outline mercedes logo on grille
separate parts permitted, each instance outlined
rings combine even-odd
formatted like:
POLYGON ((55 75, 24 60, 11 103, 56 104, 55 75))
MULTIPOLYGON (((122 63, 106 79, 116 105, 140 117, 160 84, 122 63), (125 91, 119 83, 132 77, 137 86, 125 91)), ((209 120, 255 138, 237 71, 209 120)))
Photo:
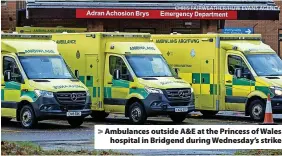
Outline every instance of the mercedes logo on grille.
POLYGON ((179 97, 184 98, 188 97, 187 96, 187 94, 184 94, 186 93, 182 90, 179 90, 178 93, 179 97))
POLYGON ((71 99, 72 101, 76 101, 77 99, 77 94, 73 93, 71 95, 71 99))

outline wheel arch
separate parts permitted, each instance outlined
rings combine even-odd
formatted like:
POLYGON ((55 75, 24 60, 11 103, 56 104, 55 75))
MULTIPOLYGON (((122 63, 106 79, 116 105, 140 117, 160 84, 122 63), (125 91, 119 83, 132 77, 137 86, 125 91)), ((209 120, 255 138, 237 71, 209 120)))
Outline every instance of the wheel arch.
POLYGON ((249 108, 251 104, 254 100, 261 100, 262 102, 266 102, 265 99, 260 96, 256 95, 253 96, 249 98, 248 98, 245 108, 245 115, 248 116, 250 115, 249 108))
POLYGON ((20 121, 20 114, 21 110, 25 105, 29 105, 30 106, 33 108, 32 104, 28 101, 26 100, 22 100, 22 101, 18 103, 16 113, 16 117, 17 121, 20 121))
POLYGON ((129 111, 128 110, 130 106, 131 105, 135 102, 137 102, 143 105, 144 106, 143 102, 138 98, 136 97, 131 97, 131 98, 127 100, 125 107, 125 117, 128 117, 129 115, 129 111))

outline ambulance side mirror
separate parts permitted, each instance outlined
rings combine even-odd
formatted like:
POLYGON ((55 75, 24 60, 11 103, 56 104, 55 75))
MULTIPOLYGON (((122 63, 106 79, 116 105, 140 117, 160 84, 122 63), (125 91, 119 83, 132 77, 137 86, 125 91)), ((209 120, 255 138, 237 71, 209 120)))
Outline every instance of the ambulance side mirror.
POLYGON ((11 81, 11 72, 12 71, 8 70, 4 72, 4 81, 6 82, 11 81))
POLYGON ((235 76, 238 78, 242 78, 242 69, 238 68, 236 69, 235 70, 235 76))
POLYGON ((180 69, 176 68, 174 69, 176 74, 178 75, 179 70, 180 69))
POLYGON ((113 78, 115 80, 119 80, 120 78, 120 70, 116 69, 115 71, 114 69, 113 78))
POLYGON ((79 71, 77 70, 75 70, 75 75, 79 80, 79 71))

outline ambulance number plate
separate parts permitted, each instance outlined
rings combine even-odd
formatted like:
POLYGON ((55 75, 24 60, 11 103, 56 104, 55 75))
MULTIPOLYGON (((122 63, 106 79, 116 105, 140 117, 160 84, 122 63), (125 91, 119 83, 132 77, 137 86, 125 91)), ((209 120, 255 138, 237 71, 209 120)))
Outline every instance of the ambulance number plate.
POLYGON ((175 112, 187 112, 188 110, 189 109, 185 107, 183 108, 175 108, 175 112))
POLYGON ((81 116, 81 112, 67 112, 67 116, 81 116))

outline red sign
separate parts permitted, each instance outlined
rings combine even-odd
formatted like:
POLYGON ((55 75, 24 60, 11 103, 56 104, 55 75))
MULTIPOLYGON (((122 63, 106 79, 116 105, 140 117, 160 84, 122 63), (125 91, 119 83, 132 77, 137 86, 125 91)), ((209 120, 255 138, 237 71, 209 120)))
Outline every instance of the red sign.
POLYGON ((233 11, 213 10, 132 10, 110 9, 76 9, 76 18, 109 18, 130 19, 221 19, 232 20, 237 19, 237 11, 233 11))

